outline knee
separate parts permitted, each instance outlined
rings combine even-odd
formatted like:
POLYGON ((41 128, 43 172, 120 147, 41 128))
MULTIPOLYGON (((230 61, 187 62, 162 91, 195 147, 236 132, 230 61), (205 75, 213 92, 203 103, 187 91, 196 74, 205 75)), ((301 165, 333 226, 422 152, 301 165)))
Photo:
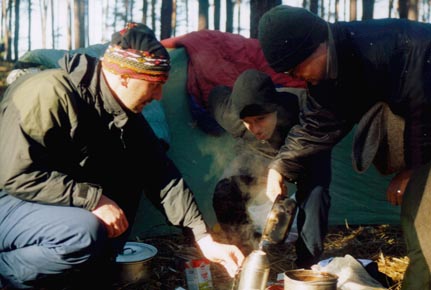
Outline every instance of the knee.
POLYGON ((71 219, 70 223, 63 225, 56 236, 57 236, 64 250, 64 254, 74 254, 78 252, 84 256, 93 256, 100 252, 104 248, 108 238, 104 226, 97 217, 90 212, 84 210, 75 218, 71 219))

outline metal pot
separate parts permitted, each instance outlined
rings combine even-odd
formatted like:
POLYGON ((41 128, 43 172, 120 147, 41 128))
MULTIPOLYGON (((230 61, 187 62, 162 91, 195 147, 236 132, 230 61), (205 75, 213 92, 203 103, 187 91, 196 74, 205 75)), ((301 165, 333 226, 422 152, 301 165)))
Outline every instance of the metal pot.
POLYGON ((153 258, 157 253, 157 249, 153 246, 148 244, 137 242, 127 242, 123 248, 122 252, 116 256, 116 265, 118 277, 119 281, 123 283, 133 283, 137 281, 149 279, 152 267, 151 263, 153 258))
POLYGON ((292 270, 284 272, 284 289, 287 290, 336 290, 337 286, 338 276, 330 273, 311 270, 297 269, 299 270, 292 270))

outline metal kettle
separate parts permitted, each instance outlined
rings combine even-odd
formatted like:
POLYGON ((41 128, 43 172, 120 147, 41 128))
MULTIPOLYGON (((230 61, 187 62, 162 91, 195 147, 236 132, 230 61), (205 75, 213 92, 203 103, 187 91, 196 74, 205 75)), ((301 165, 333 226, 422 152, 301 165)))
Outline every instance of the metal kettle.
POLYGON ((292 225, 296 212, 297 205, 295 200, 291 198, 285 194, 281 194, 277 196, 271 209, 267 216, 265 225, 264 229, 262 233, 261 241, 259 246, 260 250, 266 244, 276 244, 284 241, 292 225))

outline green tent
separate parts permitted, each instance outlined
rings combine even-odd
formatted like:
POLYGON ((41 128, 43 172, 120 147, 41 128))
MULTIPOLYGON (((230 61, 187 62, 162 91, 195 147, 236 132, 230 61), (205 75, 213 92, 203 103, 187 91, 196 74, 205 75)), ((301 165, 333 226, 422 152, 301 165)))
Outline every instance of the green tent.
MULTIPOLYGON (((227 134, 216 137, 205 133, 195 124, 190 113, 186 89, 187 69, 187 54, 183 48, 179 48, 170 51, 172 68, 168 82, 164 85, 162 104, 168 126, 171 146, 168 154, 176 164, 194 193, 200 208, 210 227, 217 222, 212 207, 212 193, 218 180, 227 164, 234 156, 234 139, 227 134)), ((336 146, 333 153, 333 180, 331 184, 331 196, 330 225, 353 224, 399 224, 399 207, 392 206, 386 199, 385 191, 390 177, 383 177, 373 168, 362 174, 357 173, 352 169, 351 154, 351 148, 352 132, 336 146)), ((154 235, 176 231, 165 223, 163 217, 149 203, 145 197, 141 204, 141 208, 132 235, 154 235)), ((293 184, 289 192, 295 192, 293 184)))
MULTIPOLYGON (((168 81, 163 88, 163 99, 159 102, 154 102, 145 108, 143 113, 149 121, 158 136, 167 140, 170 145, 169 155, 182 173, 195 195, 198 204, 209 226, 213 226, 217 222, 212 207, 212 193, 218 180, 226 166, 234 156, 234 140, 227 133, 217 137, 207 134, 198 127, 192 118, 186 88, 188 57, 184 48, 170 49, 172 70, 168 81)), ((356 173, 352 167, 351 155, 352 131, 335 148, 333 152, 333 180, 331 184, 331 194, 330 225, 349 224, 353 225, 378 224, 398 224, 400 208, 391 205, 386 199, 385 191, 391 176, 382 176, 373 168, 362 174, 356 173)), ((132 230, 132 236, 168 234, 179 230, 168 225, 163 215, 156 210, 144 196, 141 202, 136 224, 132 230)), ((41 64, 43 68, 58 67, 57 61, 66 51, 42 49, 29 52, 19 59, 22 62, 41 64)), ((70 52, 84 52, 94 56, 100 56, 108 44, 102 44, 70 52)), ((293 184, 289 189, 292 194, 295 189, 293 184)))

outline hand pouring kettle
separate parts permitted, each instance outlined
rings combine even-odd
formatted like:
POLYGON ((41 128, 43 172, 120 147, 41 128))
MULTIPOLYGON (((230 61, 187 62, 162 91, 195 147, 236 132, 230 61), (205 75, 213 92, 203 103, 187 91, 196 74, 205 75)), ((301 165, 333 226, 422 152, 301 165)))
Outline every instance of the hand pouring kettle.
POLYGON ((233 289, 240 290, 265 290, 270 268, 267 255, 263 249, 263 246, 267 244, 276 244, 284 241, 285 238, 291 227, 296 211, 296 202, 286 195, 277 195, 277 197, 270 211, 267 216, 265 226, 259 246, 259 250, 254 250, 251 254, 247 256, 240 270, 240 275, 237 289, 235 282, 233 289))

